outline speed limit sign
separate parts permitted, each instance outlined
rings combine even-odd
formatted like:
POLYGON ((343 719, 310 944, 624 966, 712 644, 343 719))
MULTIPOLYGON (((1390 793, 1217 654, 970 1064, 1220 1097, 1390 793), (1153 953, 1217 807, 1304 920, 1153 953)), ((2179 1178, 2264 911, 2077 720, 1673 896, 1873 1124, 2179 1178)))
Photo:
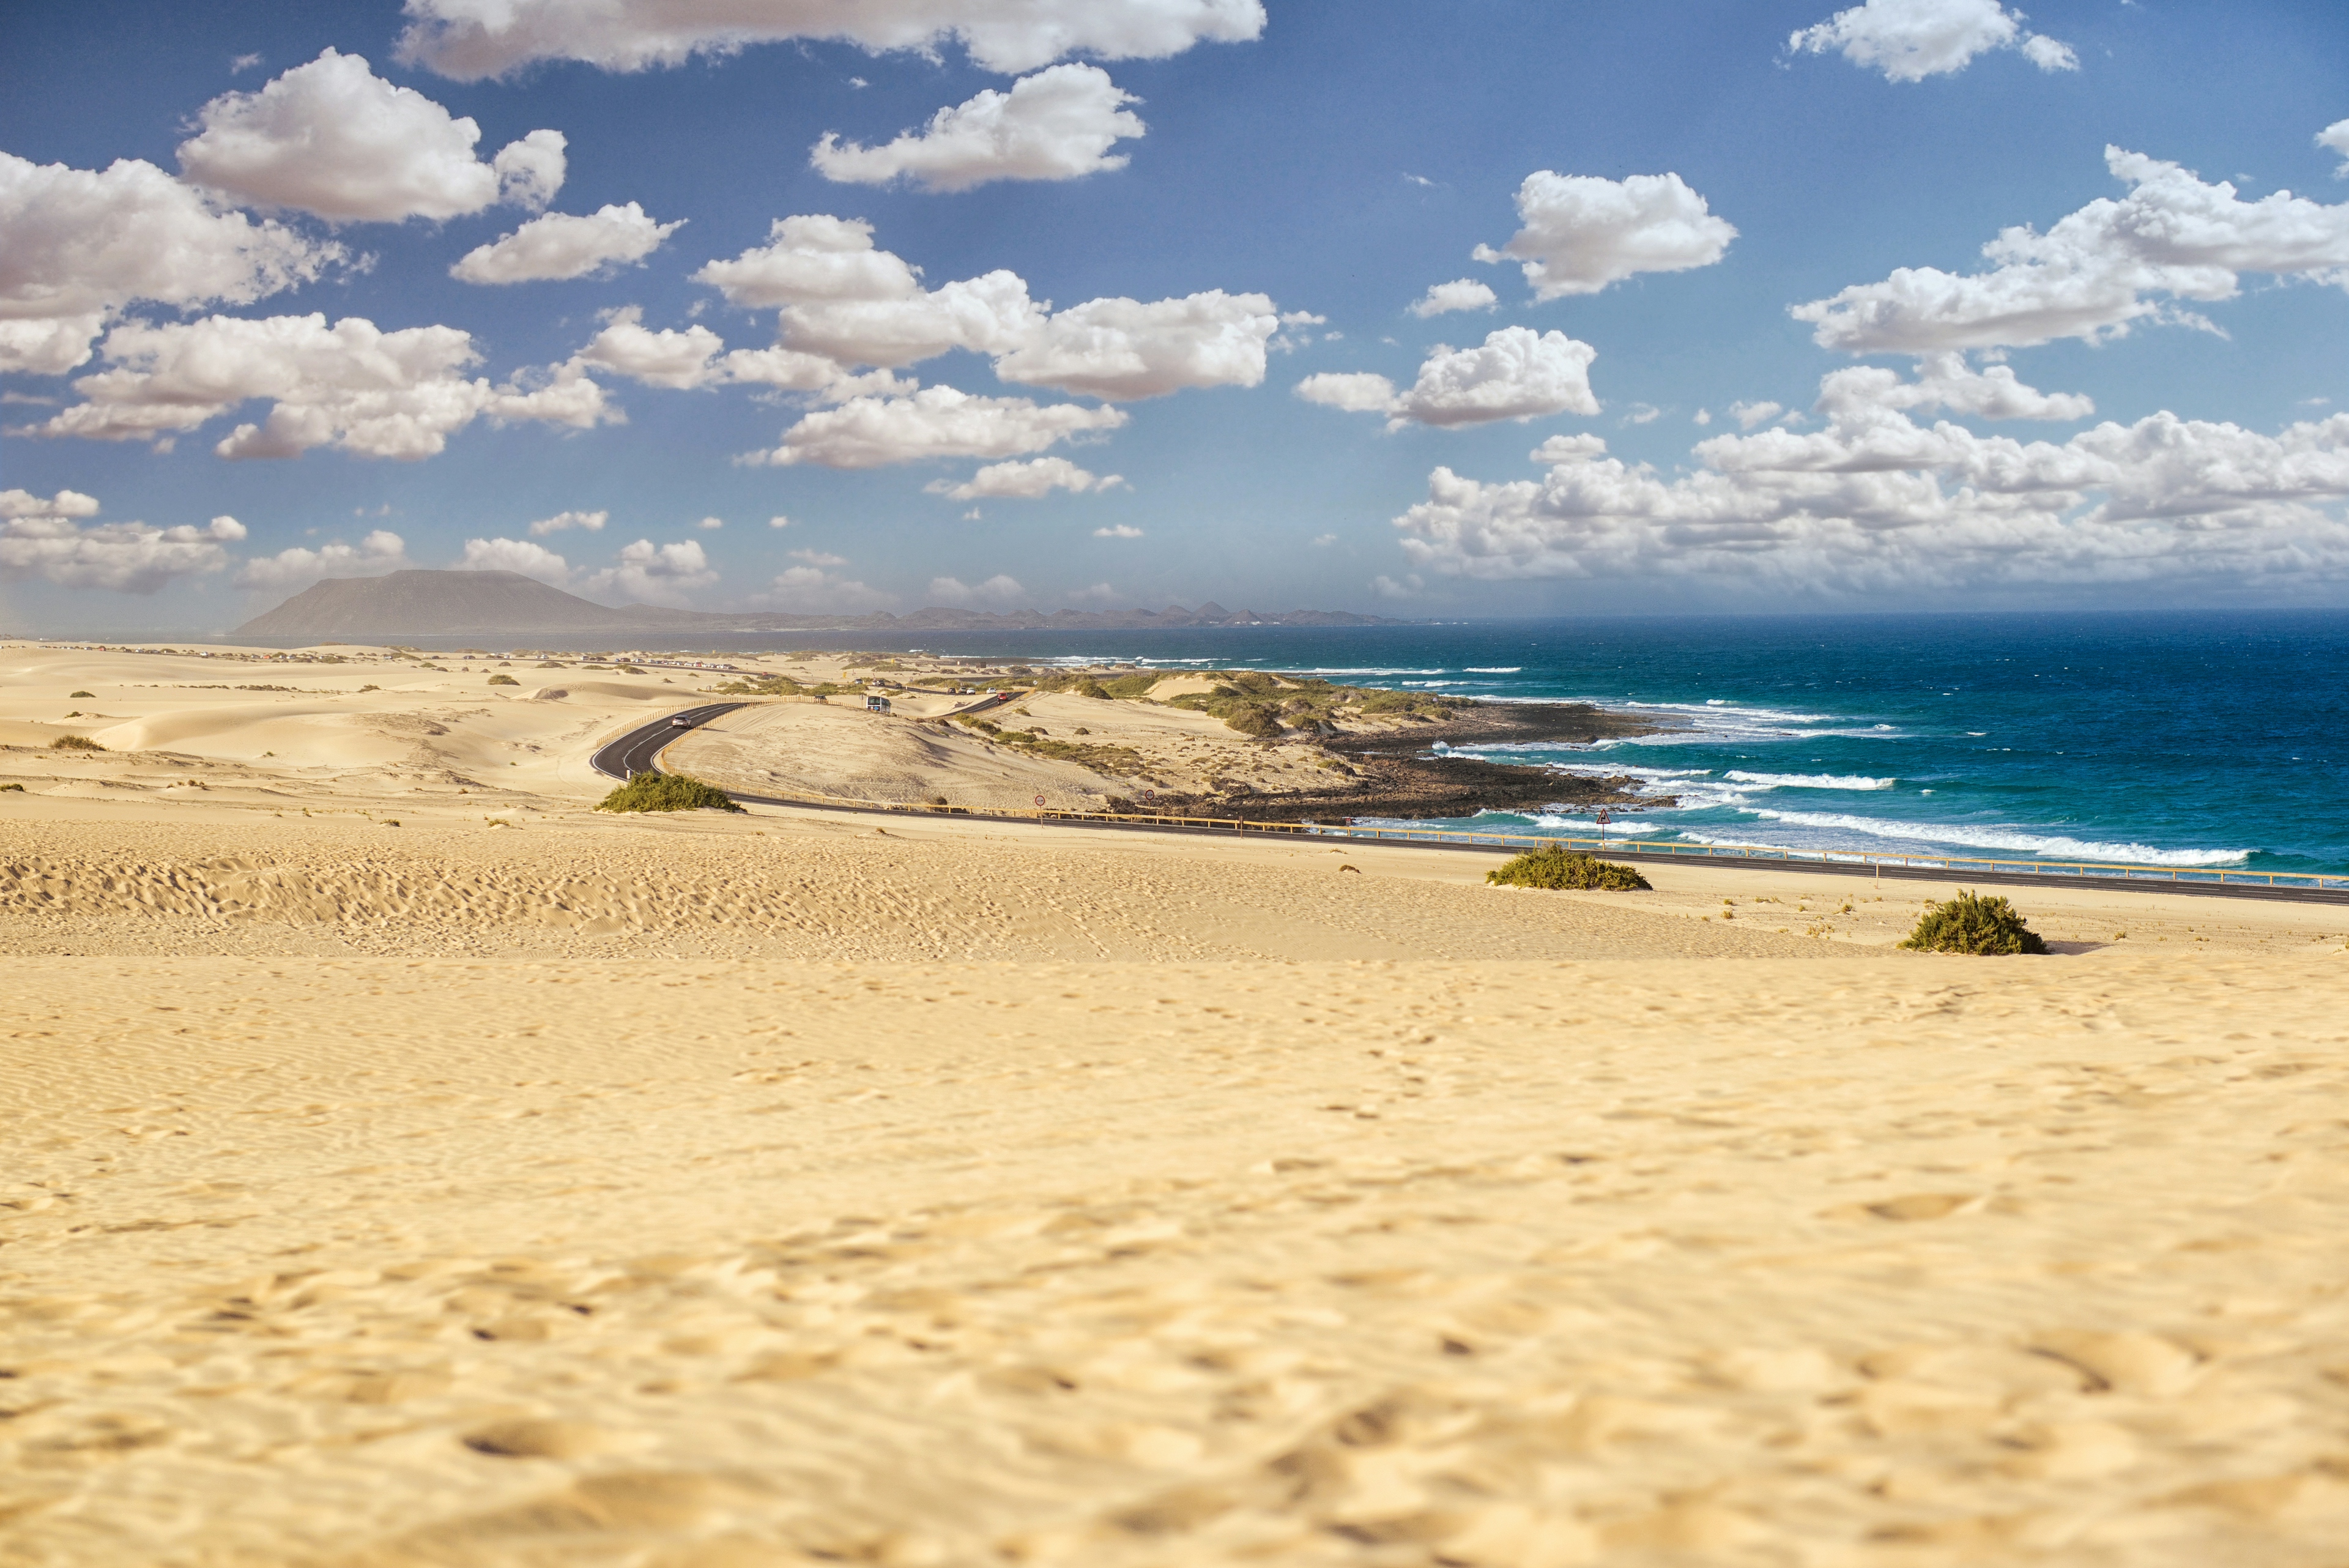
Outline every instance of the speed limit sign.
POLYGON ((1046 805, 1046 798, 1043 794, 1039 794, 1034 797, 1034 803, 1037 807, 1041 808, 1046 805))

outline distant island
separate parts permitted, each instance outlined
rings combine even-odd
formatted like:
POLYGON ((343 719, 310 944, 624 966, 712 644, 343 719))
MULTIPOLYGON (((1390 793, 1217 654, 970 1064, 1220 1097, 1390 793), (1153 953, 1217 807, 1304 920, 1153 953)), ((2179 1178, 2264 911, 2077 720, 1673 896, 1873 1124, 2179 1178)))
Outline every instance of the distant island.
POLYGON ((410 569, 377 576, 326 579, 236 628, 233 634, 273 638, 373 639, 403 636, 490 636, 864 630, 1081 630, 1206 627, 1401 625, 1402 621, 1341 611, 1294 610, 1274 614, 1227 610, 1211 601, 1190 610, 1175 605, 1162 610, 989 612, 932 607, 901 617, 880 611, 855 617, 773 612, 702 612, 643 606, 605 607, 514 572, 410 569))

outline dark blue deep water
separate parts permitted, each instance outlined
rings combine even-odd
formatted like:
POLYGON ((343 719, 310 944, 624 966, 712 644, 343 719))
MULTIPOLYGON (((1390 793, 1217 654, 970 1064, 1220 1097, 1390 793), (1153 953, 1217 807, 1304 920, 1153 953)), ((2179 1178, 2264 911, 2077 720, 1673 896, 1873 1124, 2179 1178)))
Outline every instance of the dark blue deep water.
MULTIPOLYGON (((2293 871, 2349 872, 2349 611, 1546 620, 1343 628, 1220 628, 1192 632, 928 634, 894 639, 808 632, 757 640, 759 646, 920 647, 936 652, 1313 671, 1343 680, 1496 698, 1590 701, 1686 726, 1669 734, 1594 747, 1506 747, 1480 753, 1578 773, 1633 774, 1658 804, 1636 823, 1639 833, 1714 844, 2293 871)), ((1490 814, 1477 824, 1589 832, 1588 817, 1556 812, 1530 819, 1490 814)))

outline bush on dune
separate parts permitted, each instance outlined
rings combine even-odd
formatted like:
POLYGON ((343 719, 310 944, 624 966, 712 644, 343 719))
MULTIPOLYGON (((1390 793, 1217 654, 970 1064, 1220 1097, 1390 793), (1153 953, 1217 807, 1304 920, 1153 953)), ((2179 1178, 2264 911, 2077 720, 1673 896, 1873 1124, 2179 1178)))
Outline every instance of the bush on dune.
POLYGON ((66 751, 104 752, 107 748, 88 737, 74 734, 66 734, 56 737, 49 743, 49 749, 66 751))
POLYGON ((1914 931, 1899 947, 1912 950, 1983 956, 2048 953, 2044 940, 2028 929, 2023 918, 2004 897, 1961 891, 1954 898, 1940 903, 1929 903, 1914 931))
POLYGON ((1569 851, 1562 846, 1554 845, 1519 855, 1487 874, 1487 883, 1551 889, 1649 890, 1651 885, 1630 866, 1599 860, 1587 853, 1569 851))
POLYGON ((646 772, 634 774, 626 784, 612 790, 595 809, 613 812, 663 812, 710 809, 739 813, 744 810, 718 788, 689 775, 646 772))

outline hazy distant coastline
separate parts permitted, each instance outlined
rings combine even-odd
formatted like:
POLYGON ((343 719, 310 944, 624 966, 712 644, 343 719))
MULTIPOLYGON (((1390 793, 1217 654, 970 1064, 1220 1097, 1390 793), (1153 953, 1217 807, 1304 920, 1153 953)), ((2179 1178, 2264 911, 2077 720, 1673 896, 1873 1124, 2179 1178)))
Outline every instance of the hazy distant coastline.
POLYGON ((646 606, 605 607, 513 572, 411 569, 375 576, 325 579, 234 629, 233 636, 272 638, 513 637, 862 630, 1074 630, 1184 628, 1277 625, 1327 626, 1400 625, 1401 621, 1342 611, 1234 612, 1212 602, 1189 608, 991 612, 930 606, 903 617, 882 611, 855 616, 772 611, 703 612, 646 606))

